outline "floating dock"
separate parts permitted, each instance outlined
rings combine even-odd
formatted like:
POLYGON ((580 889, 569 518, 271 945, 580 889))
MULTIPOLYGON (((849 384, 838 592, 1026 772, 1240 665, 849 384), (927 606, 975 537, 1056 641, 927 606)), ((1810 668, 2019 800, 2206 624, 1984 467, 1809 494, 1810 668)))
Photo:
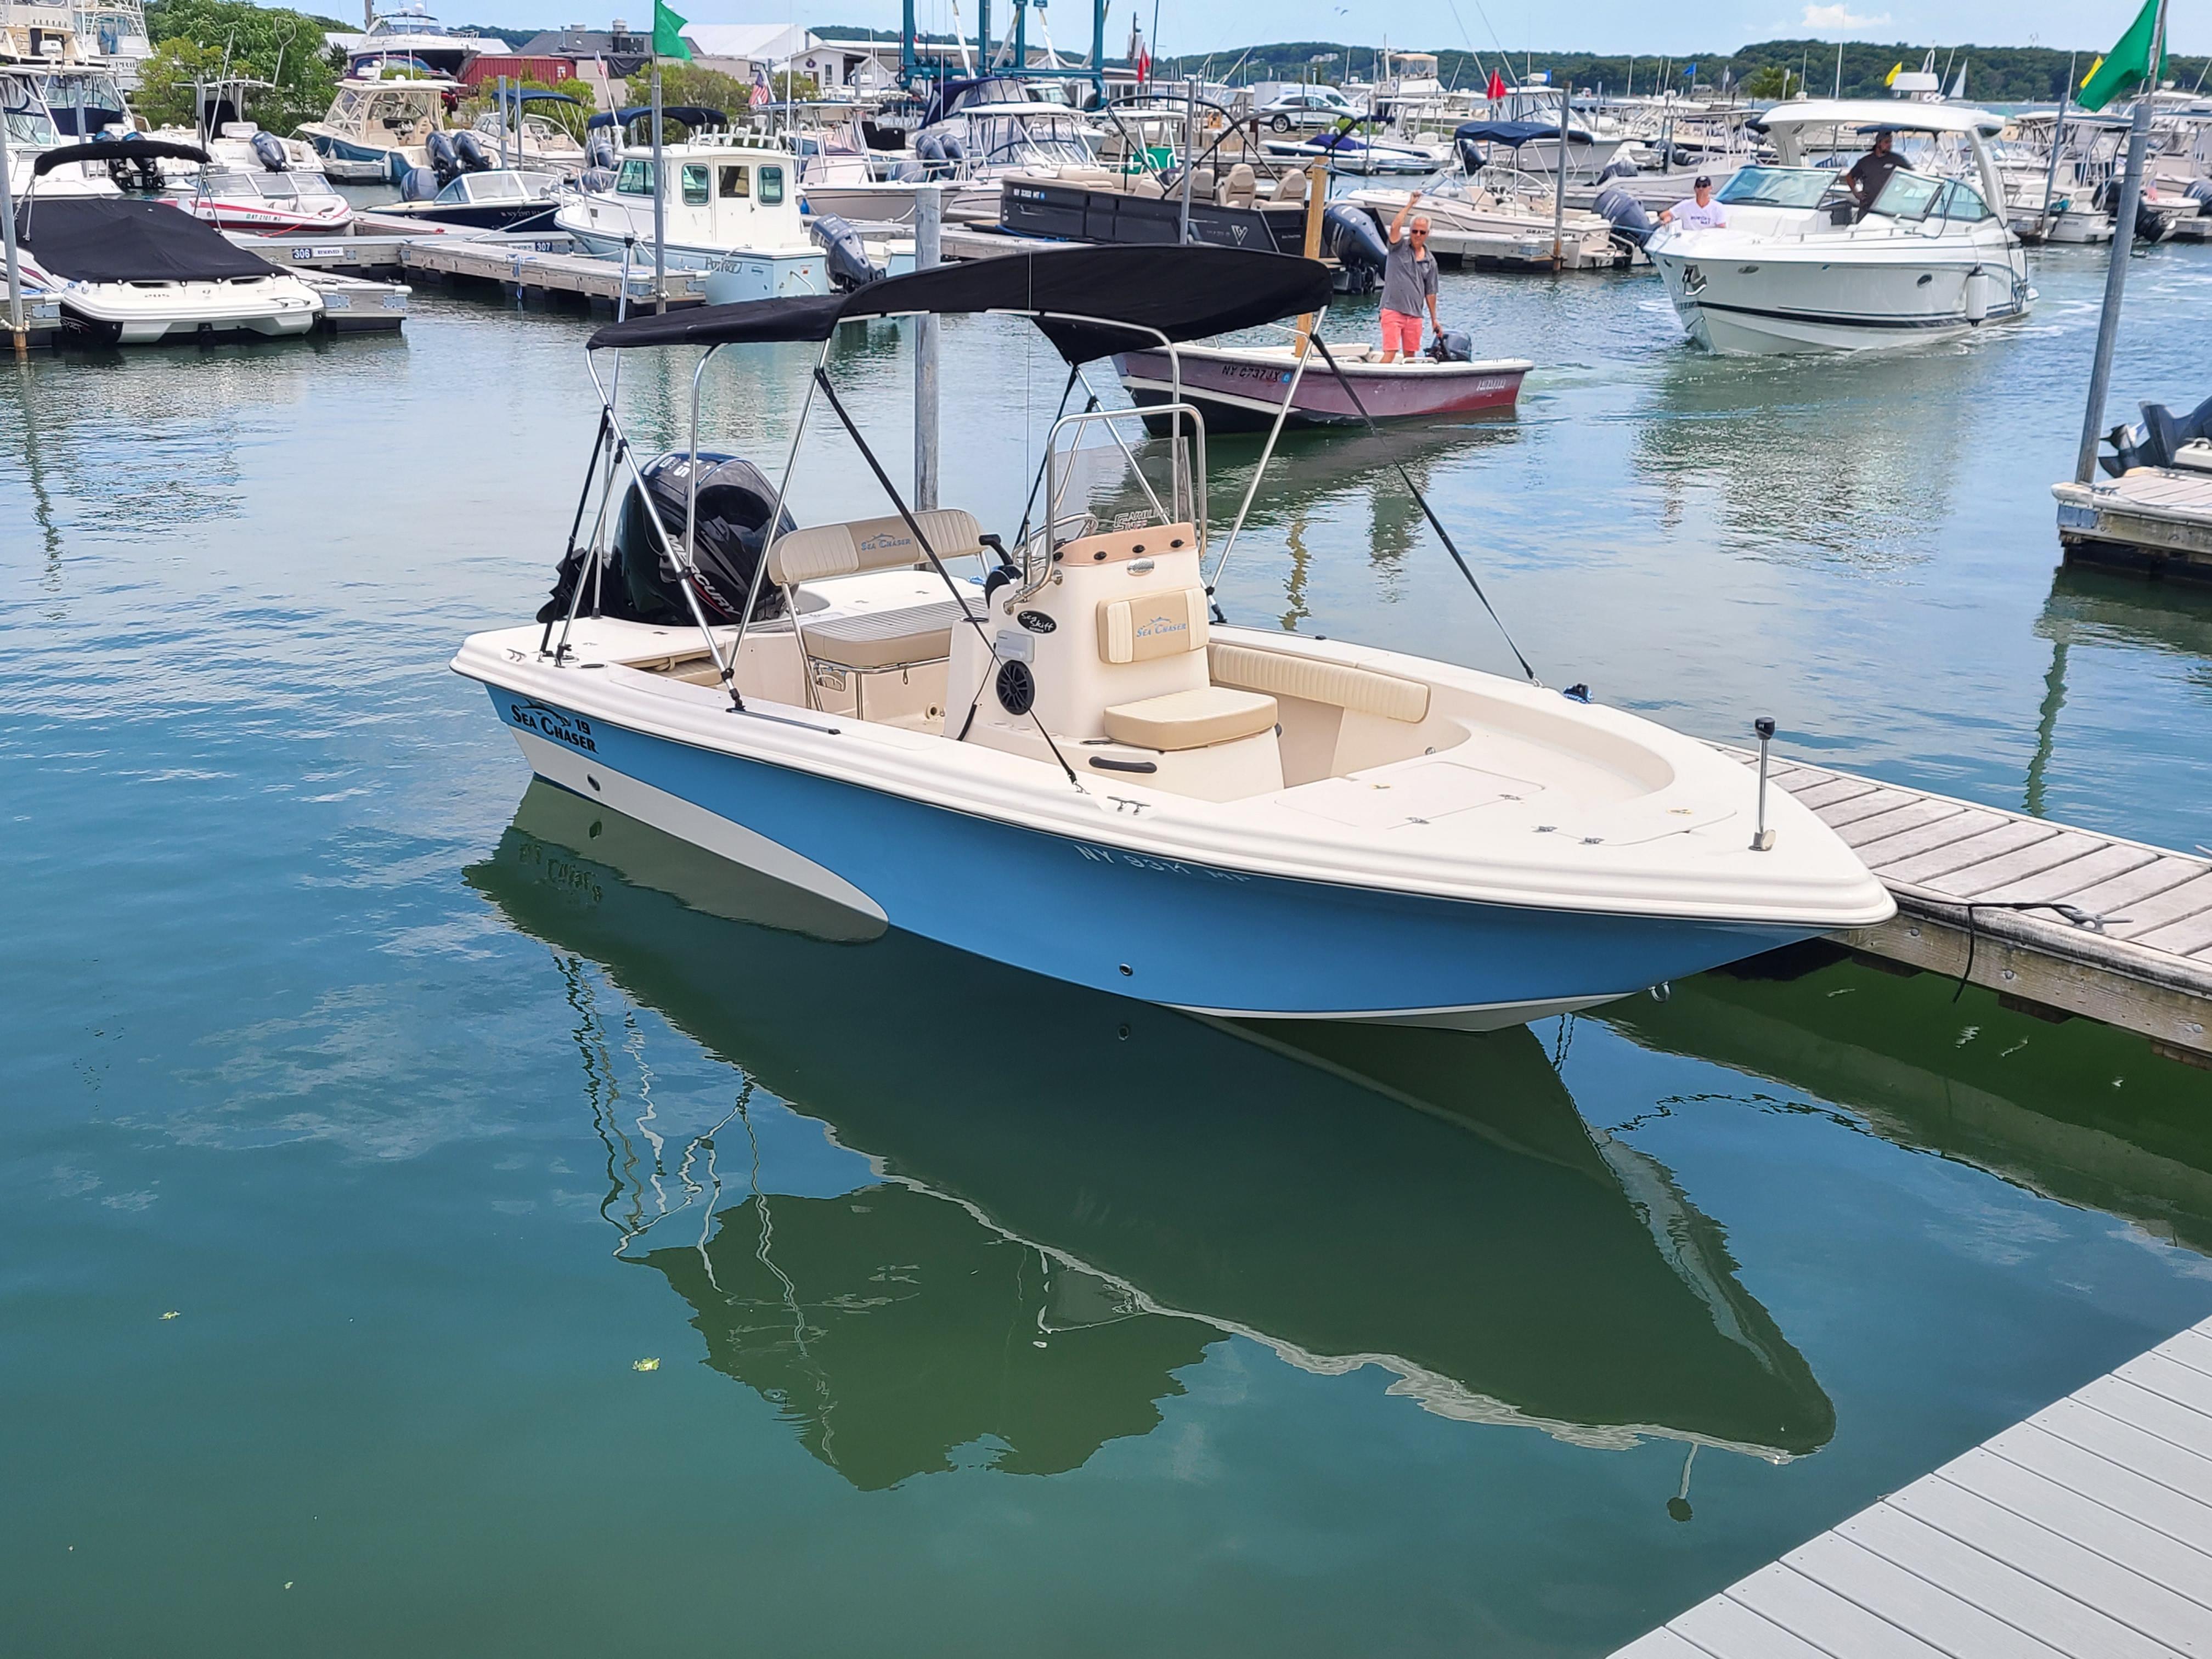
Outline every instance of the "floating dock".
POLYGON ((2068 561, 2200 581, 2212 581, 2212 472, 2181 468, 2140 468, 2120 477, 2087 484, 2068 482, 2051 486, 2057 505, 2058 533, 2068 561))
POLYGON ((397 331, 402 328, 409 310, 412 290, 404 283, 382 282, 321 271, 304 270, 298 273, 301 281, 322 298, 324 309, 317 323, 319 331, 335 334, 397 331))
MULTIPOLYGON (((420 237, 403 241, 399 250, 402 267, 409 272, 497 283, 519 296, 560 296, 615 305, 626 288, 631 307, 653 302, 655 275, 650 260, 629 265, 562 251, 571 246, 568 236, 526 237, 420 237)), ((671 270, 666 274, 666 304, 672 308, 702 303, 705 272, 671 270)))
MULTIPOLYGON (((1898 900, 1899 915, 1876 927, 1838 933, 1835 942, 1876 960, 1970 981, 1996 991, 2006 1006, 2056 1021, 2079 1016, 2142 1034, 2165 1056, 2212 1068, 2212 860, 1801 763, 1775 760, 1769 777, 1814 811, 1854 849, 1898 900)), ((1755 765, 1748 751, 1729 750, 1755 765)))
POLYGON ((1616 1659, 1960 1659, 1969 1656, 2148 1659, 2212 1653, 2212 1320, 2185 1332, 1886 1498, 1616 1653, 1616 1659))
POLYGON ((8 341, 15 353, 58 349, 66 329, 58 302, 26 293, 22 300, 23 329, 19 336, 7 326, 3 295, 0 295, 0 338, 8 341))

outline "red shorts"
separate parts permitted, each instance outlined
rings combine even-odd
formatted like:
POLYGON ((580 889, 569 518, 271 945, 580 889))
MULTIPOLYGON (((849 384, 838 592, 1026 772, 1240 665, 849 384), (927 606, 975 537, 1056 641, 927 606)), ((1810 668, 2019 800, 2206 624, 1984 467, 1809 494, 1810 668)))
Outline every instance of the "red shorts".
POLYGON ((1382 346, 1385 353, 1398 351, 1409 356, 1419 352, 1424 323, 1419 314, 1409 314, 1386 308, 1381 311, 1382 346))

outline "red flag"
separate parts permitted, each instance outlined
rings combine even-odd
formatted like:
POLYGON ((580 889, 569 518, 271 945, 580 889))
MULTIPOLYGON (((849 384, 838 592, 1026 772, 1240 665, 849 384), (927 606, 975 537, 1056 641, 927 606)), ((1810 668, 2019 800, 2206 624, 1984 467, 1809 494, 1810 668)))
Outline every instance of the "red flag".
POLYGON ((1140 47, 1136 66, 1138 81, 1140 85, 1149 82, 1152 63, 1152 57, 1148 46, 1140 47))
POLYGON ((1486 98, 1492 101, 1502 100, 1507 94, 1507 88, 1499 73, 1493 69, 1486 88, 1486 98))

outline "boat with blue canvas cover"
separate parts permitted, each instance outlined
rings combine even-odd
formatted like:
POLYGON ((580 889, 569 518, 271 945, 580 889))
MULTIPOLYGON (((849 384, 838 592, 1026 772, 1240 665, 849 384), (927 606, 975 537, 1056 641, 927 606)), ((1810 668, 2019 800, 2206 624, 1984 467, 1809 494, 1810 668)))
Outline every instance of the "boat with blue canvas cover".
POLYGON ((1189 403, 1064 415, 1043 453, 1030 521, 1003 537, 961 508, 912 507, 890 482, 827 370, 838 330, 889 317, 997 313, 1029 318, 1080 377, 1081 366, 1139 342, 1158 348, 1326 307, 1328 269, 1286 255, 1200 246, 1059 248, 889 278, 854 290, 632 319, 599 330, 592 353, 703 349, 797 341, 821 346, 792 449, 775 483, 747 461, 698 447, 637 459, 611 392, 556 592, 533 623, 468 639, 453 665, 483 684, 534 771, 551 782, 883 923, 1058 979, 1210 1015, 1497 1027, 1597 1003, 1817 933, 1876 924, 1893 913, 1887 890, 1813 814, 1705 744, 1538 684, 1380 649, 1227 623, 1212 598, 1243 522, 1217 541, 1206 495, 1203 417, 1189 403), (885 512, 800 528, 784 507, 788 483, 817 412, 858 447, 885 512), (1102 522, 1073 487, 1103 435, 1122 452, 1146 416, 1170 421, 1163 480, 1140 479, 1144 505, 1102 522))

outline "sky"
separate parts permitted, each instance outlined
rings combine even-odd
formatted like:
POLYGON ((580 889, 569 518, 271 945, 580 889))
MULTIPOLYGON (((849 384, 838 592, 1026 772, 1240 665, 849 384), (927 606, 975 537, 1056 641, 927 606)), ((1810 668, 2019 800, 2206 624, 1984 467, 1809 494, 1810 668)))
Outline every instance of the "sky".
MULTIPOLYGON (((2142 0, 1709 0, 1697 5, 1654 6, 1646 0, 1583 0, 1571 7, 1519 0, 1159 0, 1157 50, 1165 54, 1201 53, 1288 39, 1339 40, 1425 49, 1577 50, 1667 54, 1731 49, 1747 42, 1776 38, 1897 41, 1925 47, 1972 43, 2102 50, 2118 39, 2142 0)), ((698 22, 784 21, 899 26, 897 0, 677 0, 678 12, 698 22)), ((446 0, 432 8, 448 18, 518 26, 609 21, 576 0, 446 0)), ((2172 8, 2172 50, 2185 54, 2212 51, 2212 8, 2193 0, 2176 0, 2172 8)), ((1058 0, 1047 18, 1055 43, 1080 51, 1089 45, 1090 12, 1083 0, 1058 0)), ((955 27, 953 0, 916 0, 923 27, 943 32, 955 27)), ((1128 35, 1130 0, 1111 0, 1108 40, 1116 55, 1128 35)), ((651 0, 626 0, 628 21, 636 22, 651 11, 651 0)), ((958 0, 958 21, 973 33, 975 0, 958 0)), ((1142 21, 1151 33, 1153 0, 1139 0, 1142 21)), ((1008 17, 1005 0, 994 8, 994 33, 1008 17)))

